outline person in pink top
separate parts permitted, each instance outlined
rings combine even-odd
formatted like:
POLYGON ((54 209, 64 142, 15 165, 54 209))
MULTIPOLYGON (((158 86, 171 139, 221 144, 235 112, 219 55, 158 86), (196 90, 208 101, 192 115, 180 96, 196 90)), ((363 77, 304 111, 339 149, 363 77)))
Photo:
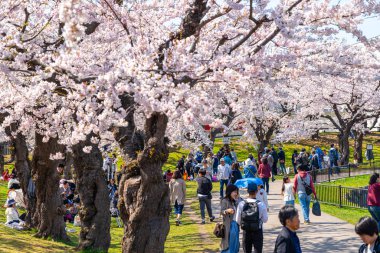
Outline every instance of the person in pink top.
POLYGON ((298 166, 297 164, 298 173, 295 177, 294 180, 294 192, 299 194, 298 195, 304 219, 304 224, 310 224, 310 217, 309 219, 310 209, 311 195, 314 194, 314 197, 317 198, 316 192, 314 186, 312 178, 306 171, 307 167, 303 165, 299 164, 298 166))
POLYGON ((372 217, 376 220, 378 224, 378 228, 380 229, 380 189, 379 174, 375 173, 370 177, 368 189, 367 203, 368 209, 372 217))
POLYGON ((259 165, 258 172, 259 177, 261 178, 264 184, 264 188, 268 194, 269 192, 269 178, 271 178, 271 168, 266 157, 265 156, 262 160, 262 163, 259 165))

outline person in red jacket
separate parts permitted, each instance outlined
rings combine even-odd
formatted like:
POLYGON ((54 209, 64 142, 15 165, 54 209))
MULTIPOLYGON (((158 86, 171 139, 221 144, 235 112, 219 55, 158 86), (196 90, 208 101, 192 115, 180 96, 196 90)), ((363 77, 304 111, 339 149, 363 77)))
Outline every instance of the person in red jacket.
POLYGON ((10 175, 9 174, 9 170, 7 169, 6 168, 2 174, 3 180, 5 181, 9 181, 10 175))
POLYGON ((270 179, 272 174, 271 173, 271 168, 266 157, 265 156, 262 160, 262 164, 259 165, 258 172, 259 177, 261 178, 264 184, 264 188, 266 191, 268 195, 269 192, 269 179, 270 179))
POLYGON ((308 174, 306 170, 307 170, 307 166, 299 164, 297 168, 299 173, 295 176, 294 181, 294 192, 299 194, 298 195, 304 219, 304 224, 310 224, 310 220, 309 217, 310 209, 311 195, 312 193, 316 199, 317 197, 315 189, 311 175, 308 174))
POLYGON ((378 224, 378 228, 380 229, 380 189, 379 174, 375 173, 370 177, 368 189, 367 203, 368 209, 372 217, 376 220, 378 224))

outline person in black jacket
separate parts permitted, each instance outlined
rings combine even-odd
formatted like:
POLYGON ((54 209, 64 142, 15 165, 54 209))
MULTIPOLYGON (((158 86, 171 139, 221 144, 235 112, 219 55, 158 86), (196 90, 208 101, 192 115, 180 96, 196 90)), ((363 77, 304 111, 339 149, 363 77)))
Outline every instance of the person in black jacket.
POLYGON ((378 235, 379 230, 378 229, 378 224, 376 220, 370 217, 362 217, 356 225, 355 228, 355 232, 359 235, 361 239, 364 243, 359 249, 359 253, 364 253, 368 252, 379 253, 380 251, 380 239, 378 235), (368 251, 369 248, 372 251, 368 251))
POLYGON ((196 180, 198 184, 197 193, 200 205, 201 216, 202 220, 202 224, 205 224, 205 208, 206 206, 207 210, 211 223, 215 218, 212 213, 211 201, 212 197, 211 190, 212 192, 212 184, 211 180, 206 177, 205 178, 206 172, 206 170, 200 168, 199 172, 199 176, 196 180))
POLYGON ((302 253, 300 242, 298 237, 295 231, 299 229, 300 225, 300 221, 298 211, 293 206, 289 205, 285 205, 280 209, 279 216, 280 223, 284 226, 283 227, 280 233, 277 238, 275 246, 274 253, 302 253))

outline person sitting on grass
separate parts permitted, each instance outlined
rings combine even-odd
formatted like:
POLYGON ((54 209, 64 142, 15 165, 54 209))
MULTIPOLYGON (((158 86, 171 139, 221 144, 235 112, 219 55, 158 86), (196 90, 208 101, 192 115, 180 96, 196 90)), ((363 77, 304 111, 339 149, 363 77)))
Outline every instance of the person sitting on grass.
POLYGON ((300 221, 298 211, 291 205, 285 205, 280 209, 279 216, 280 223, 284 226, 282 229, 276 240, 275 246, 274 253, 302 253, 300 242, 296 232, 300 227, 300 221))
POLYGON ((380 252, 380 240, 378 235, 379 231, 378 228, 378 224, 376 220, 370 217, 362 217, 359 221, 355 226, 355 232, 359 235, 361 239, 364 243, 359 249, 359 253, 373 253, 380 252))
POLYGON ((6 219, 6 223, 5 223, 8 227, 13 228, 19 230, 24 229, 24 221, 25 214, 19 216, 19 214, 16 207, 16 201, 13 199, 8 199, 5 205, 6 209, 5 211, 6 219))

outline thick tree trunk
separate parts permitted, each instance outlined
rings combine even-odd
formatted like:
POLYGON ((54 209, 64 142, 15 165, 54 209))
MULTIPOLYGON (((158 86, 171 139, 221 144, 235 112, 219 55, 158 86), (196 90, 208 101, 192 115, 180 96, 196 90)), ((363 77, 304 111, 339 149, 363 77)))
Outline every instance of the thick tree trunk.
POLYGON ((269 144, 269 140, 264 139, 262 140, 258 140, 259 142, 259 151, 265 150, 264 149, 266 146, 267 148, 269 144))
POLYGON ((12 154, 12 158, 15 162, 15 168, 17 173, 17 177, 20 182, 20 186, 23 192, 24 202, 26 206, 26 215, 25 220, 26 226, 31 227, 36 227, 37 224, 34 223, 32 219, 35 213, 36 209, 36 195, 28 193, 28 185, 31 178, 31 163, 29 159, 29 152, 25 136, 20 133, 13 137, 12 132, 16 131, 17 125, 13 123, 11 126, 6 128, 5 132, 12 142, 13 150, 12 154))
POLYGON ((15 146, 15 156, 16 160, 15 167, 17 172, 17 176, 20 182, 21 188, 22 189, 27 212, 26 213, 25 222, 27 226, 32 227, 36 227, 37 224, 33 222, 33 217, 36 211, 36 204, 37 200, 35 195, 28 193, 28 185, 31 178, 31 163, 28 156, 29 154, 26 141, 25 136, 19 133, 16 137, 14 141, 15 143, 14 148, 15 146))
POLYGON ((50 138, 48 142, 43 142, 43 136, 36 133, 35 140, 35 147, 33 157, 33 175, 36 185, 36 195, 37 197, 36 212, 33 218, 34 221, 37 225, 38 233, 34 236, 46 238, 50 237, 55 240, 69 240, 65 230, 65 224, 63 219, 64 209, 62 201, 59 192, 59 182, 60 178, 56 169, 60 161, 54 160, 50 160, 50 155, 55 154, 59 152, 63 153, 65 149, 62 145, 59 145, 56 138, 50 138))
POLYGON ((363 147, 364 133, 361 131, 355 131, 354 136, 355 134, 354 151, 354 156, 357 160, 358 163, 363 163, 363 147))
POLYGON ((79 240, 78 250, 88 249, 97 250, 108 252, 110 244, 110 213, 109 209, 110 205, 110 201, 108 197, 108 191, 102 168, 103 161, 101 153, 97 145, 91 143, 91 135, 88 135, 86 140, 79 143, 73 147, 73 156, 74 166, 76 171, 77 187, 80 197, 82 205, 79 214, 82 224, 79 240), (83 148, 87 146, 93 147, 90 153, 84 153, 83 148))
POLYGON ((347 130, 342 131, 338 136, 339 140, 339 148, 341 153, 340 164, 343 165, 347 165, 349 162, 350 153, 349 146, 349 135, 350 131, 346 129, 347 130))
POLYGON ((4 143, 0 143, 0 177, 3 174, 5 165, 4 152, 4 143))
POLYGON ((123 252, 144 253, 148 253, 155 252, 159 253, 164 252, 164 245, 169 229, 169 220, 170 208, 168 188, 164 183, 162 179, 162 165, 167 160, 168 154, 167 141, 165 135, 168 120, 166 115, 157 113, 153 113, 146 121, 145 126, 146 141, 144 150, 138 155, 137 159, 129 162, 122 178, 119 191, 120 195, 119 204, 122 219, 124 223, 124 235, 122 245, 123 252))
POLYGON ((70 152, 66 152, 65 161, 65 165, 63 173, 65 179, 69 180, 73 179, 72 167, 74 162, 73 159, 73 154, 70 152))

